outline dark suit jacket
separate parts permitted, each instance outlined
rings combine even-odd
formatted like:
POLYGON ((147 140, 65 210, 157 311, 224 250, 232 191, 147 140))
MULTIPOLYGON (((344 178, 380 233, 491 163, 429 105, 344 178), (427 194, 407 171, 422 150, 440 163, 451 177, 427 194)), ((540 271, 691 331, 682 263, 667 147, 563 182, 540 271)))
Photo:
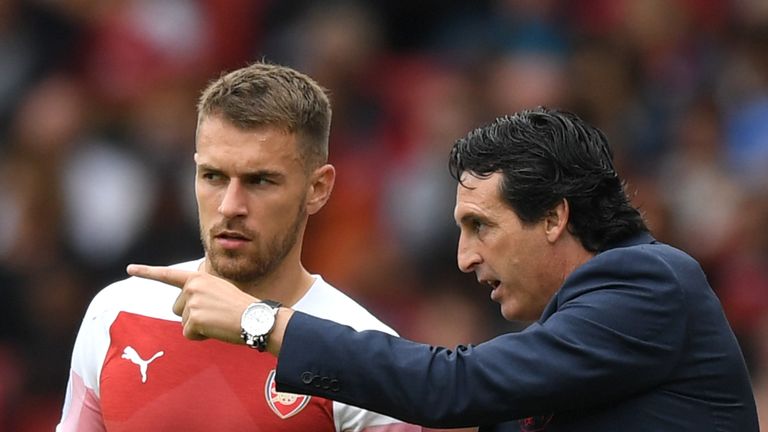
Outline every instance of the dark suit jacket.
POLYGON ((362 332, 296 312, 288 325, 278 363, 276 379, 279 391, 317 395, 377 411, 411 422, 434 427, 482 426, 482 430, 563 431, 696 431, 758 431, 754 398, 742 354, 716 297, 698 263, 684 252, 655 241, 649 234, 643 234, 599 254, 573 272, 547 306, 539 321, 518 333, 506 334, 475 346, 460 346, 453 350, 416 343, 374 331, 362 332))

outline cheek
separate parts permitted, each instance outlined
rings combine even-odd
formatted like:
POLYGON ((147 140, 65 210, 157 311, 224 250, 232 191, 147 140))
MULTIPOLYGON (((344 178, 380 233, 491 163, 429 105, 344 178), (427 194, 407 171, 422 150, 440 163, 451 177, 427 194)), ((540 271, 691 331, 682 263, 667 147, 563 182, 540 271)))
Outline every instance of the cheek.
POLYGON ((218 213, 219 203, 216 198, 215 194, 205 190, 196 189, 196 199, 199 222, 203 226, 210 225, 213 220, 217 217, 218 213))
POLYGON ((293 222, 295 218, 297 210, 294 199, 287 199, 287 196, 281 197, 271 196, 249 202, 248 207, 247 224, 255 229, 256 227, 266 235, 278 235, 289 227, 293 222))
POLYGON ((212 189, 204 184, 199 183, 201 182, 196 182, 194 192, 195 190, 195 195, 198 206, 201 209, 210 204, 213 200, 214 193, 212 189))
POLYGON ((304 198, 301 194, 294 190, 285 190, 284 192, 271 195, 260 200, 251 202, 251 211, 257 213, 266 218, 273 219, 279 224, 289 224, 293 219, 299 210, 304 204, 304 198))
POLYGON ((496 258, 493 265, 505 282, 507 282, 510 289, 516 291, 515 296, 521 298, 529 298, 536 295, 535 288, 538 284, 537 279, 542 267, 542 263, 539 258, 538 251, 523 242, 504 244, 492 252, 496 258))
POLYGON ((213 205, 213 201, 210 196, 198 192, 196 195, 196 199, 198 210, 199 215, 202 217, 216 210, 216 206, 213 205))

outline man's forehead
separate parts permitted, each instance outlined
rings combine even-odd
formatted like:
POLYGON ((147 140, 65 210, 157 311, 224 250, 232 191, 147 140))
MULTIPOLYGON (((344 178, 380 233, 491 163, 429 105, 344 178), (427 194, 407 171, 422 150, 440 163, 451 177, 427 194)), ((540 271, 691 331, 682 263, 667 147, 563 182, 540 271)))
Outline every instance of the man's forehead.
POLYGON ((461 181, 457 184, 457 194, 470 195, 480 195, 493 194, 499 191, 499 187, 502 176, 502 173, 495 173, 488 175, 479 175, 469 172, 464 172, 461 177, 461 181))
POLYGON ((456 207, 455 215, 458 219, 462 217, 464 213, 470 212, 474 213, 492 211, 501 205, 501 195, 499 189, 499 184, 501 177, 501 173, 495 173, 489 176, 480 177, 470 173, 462 176, 462 181, 457 184, 456 207))

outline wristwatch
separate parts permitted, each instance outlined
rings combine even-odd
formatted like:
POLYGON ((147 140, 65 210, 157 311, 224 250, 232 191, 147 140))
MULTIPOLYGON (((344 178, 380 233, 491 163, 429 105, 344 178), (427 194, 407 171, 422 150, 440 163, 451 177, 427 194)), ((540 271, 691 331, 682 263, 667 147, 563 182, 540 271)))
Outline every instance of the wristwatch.
POLYGON ((276 315, 281 303, 271 300, 265 300, 250 304, 245 310, 241 317, 241 336, 248 346, 262 352, 266 350, 268 336, 274 327, 276 315))

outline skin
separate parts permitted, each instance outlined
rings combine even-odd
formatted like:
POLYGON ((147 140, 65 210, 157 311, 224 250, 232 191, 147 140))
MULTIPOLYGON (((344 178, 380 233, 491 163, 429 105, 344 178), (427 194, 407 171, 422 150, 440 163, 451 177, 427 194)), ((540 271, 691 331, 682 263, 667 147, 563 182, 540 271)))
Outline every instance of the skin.
POLYGON ((300 153, 296 135, 270 125, 248 130, 240 129, 219 115, 203 116, 198 125, 195 156, 196 170, 195 188, 202 241, 206 252, 206 257, 198 276, 210 275, 222 277, 236 288, 226 300, 222 297, 209 303, 205 293, 200 293, 195 289, 197 282, 190 284, 189 293, 182 292, 177 302, 184 301, 186 307, 178 309, 185 327, 184 335, 197 340, 217 332, 195 327, 187 329, 190 315, 201 311, 202 319, 223 326, 239 325, 240 317, 233 321, 227 314, 219 314, 221 308, 237 307, 241 312, 256 298, 269 298, 291 306, 305 294, 314 281, 300 261, 303 236, 308 216, 318 212, 328 200, 335 180, 335 169, 328 164, 312 169, 306 167, 300 153), (200 304, 213 305, 213 310, 201 310, 200 304), (186 298, 194 298, 188 306, 186 298))
MULTIPOLYGON (((457 254, 459 268, 466 272, 474 271, 481 283, 491 283, 494 287, 490 297, 501 305, 501 314, 507 319, 532 321, 538 318, 546 305, 572 271, 593 257, 567 229, 569 214, 568 202, 564 199, 539 221, 531 224, 523 224, 511 208, 502 201, 499 186, 501 175, 497 173, 481 179, 467 172, 457 190, 457 199, 454 216, 461 231, 457 254)), ((174 306, 174 312, 182 317, 185 336, 192 339, 214 338, 234 343, 243 343, 240 337, 240 316, 249 304, 259 300, 239 289, 232 283, 204 272, 192 272, 165 267, 129 265, 127 269, 129 274, 168 283, 183 289, 174 306)), ((293 313, 292 309, 283 307, 277 313, 275 326, 269 338, 267 350, 277 356, 282 345, 285 329, 293 313)))
POLYGON ((507 320, 532 321, 538 319, 547 304, 573 268, 569 261, 573 258, 582 261, 588 256, 579 253, 580 246, 566 230, 568 211, 567 201, 563 201, 546 217, 536 223, 524 224, 512 209, 504 202, 500 192, 501 173, 496 173, 482 178, 465 173, 457 189, 454 217, 460 229, 460 236, 457 253, 458 266, 464 272, 475 272, 479 283, 491 286, 491 299, 500 304, 501 314, 507 320))

